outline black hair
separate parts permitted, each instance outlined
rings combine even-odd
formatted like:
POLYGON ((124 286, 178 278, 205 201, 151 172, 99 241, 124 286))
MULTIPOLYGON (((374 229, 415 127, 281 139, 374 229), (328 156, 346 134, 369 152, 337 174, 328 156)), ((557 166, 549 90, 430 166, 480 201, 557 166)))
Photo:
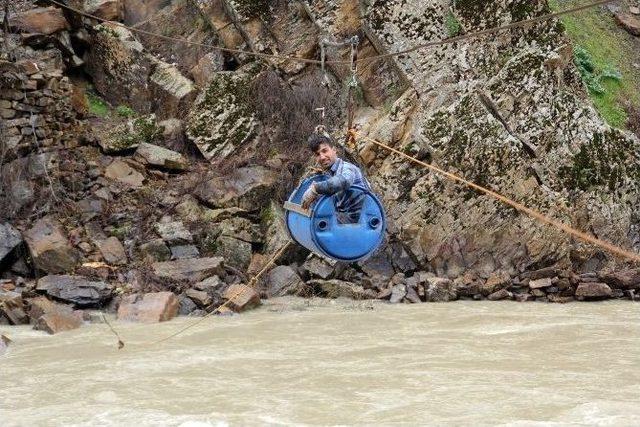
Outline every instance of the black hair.
POLYGON ((332 147, 336 146, 333 140, 328 136, 324 134, 314 133, 308 138, 307 143, 309 149, 314 153, 319 149, 321 144, 326 144, 332 147))

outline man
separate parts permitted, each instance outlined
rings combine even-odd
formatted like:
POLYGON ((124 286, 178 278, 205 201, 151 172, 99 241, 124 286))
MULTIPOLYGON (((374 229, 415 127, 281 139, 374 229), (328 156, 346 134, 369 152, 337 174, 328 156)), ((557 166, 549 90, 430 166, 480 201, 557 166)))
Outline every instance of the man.
POLYGON ((357 166, 338 157, 335 143, 326 135, 315 133, 308 138, 308 147, 314 153, 316 161, 325 172, 328 177, 325 181, 313 183, 303 195, 302 207, 306 209, 321 195, 334 195, 336 210, 338 214, 338 223, 357 223, 365 199, 364 194, 350 190, 351 185, 358 185, 370 191, 370 186, 357 166))

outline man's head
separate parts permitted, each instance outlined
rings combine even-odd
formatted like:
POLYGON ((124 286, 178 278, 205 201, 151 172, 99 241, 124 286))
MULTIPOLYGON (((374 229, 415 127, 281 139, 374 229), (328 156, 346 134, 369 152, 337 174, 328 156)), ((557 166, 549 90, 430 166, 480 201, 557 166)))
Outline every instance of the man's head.
POLYGON ((308 138, 308 148, 314 153, 317 163, 326 169, 330 168, 334 164, 337 159, 337 152, 336 147, 332 139, 325 135, 314 133, 308 138))

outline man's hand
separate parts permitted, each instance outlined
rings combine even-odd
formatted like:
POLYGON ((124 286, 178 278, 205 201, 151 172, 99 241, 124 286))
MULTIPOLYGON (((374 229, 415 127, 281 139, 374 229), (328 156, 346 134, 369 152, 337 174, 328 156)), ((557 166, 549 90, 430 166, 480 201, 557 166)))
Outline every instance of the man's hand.
POLYGON ((301 205, 303 209, 308 209, 313 202, 317 199, 318 195, 318 194, 315 189, 315 183, 312 183, 303 195, 302 201, 301 205))

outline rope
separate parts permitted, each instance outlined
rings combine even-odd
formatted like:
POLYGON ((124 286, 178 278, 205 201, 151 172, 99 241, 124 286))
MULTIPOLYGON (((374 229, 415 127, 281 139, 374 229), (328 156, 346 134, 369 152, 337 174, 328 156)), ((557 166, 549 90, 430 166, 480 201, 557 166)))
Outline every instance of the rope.
POLYGON ((487 195, 526 214, 539 221, 555 227, 576 238, 599 247, 609 252, 634 262, 640 262, 640 255, 631 252, 607 242, 594 237, 547 216, 542 213, 527 207, 505 196, 446 171, 435 166, 419 160, 385 144, 374 139, 359 134, 352 130, 353 138, 359 137, 361 139, 370 142, 405 158, 412 162, 427 168, 449 179, 463 184, 487 195))
MULTIPOLYGON (((219 306, 211 312, 196 321, 189 324, 176 332, 156 341, 147 344, 147 346, 157 345, 181 334, 187 330, 199 324, 209 317, 228 307, 234 300, 246 292, 246 288, 242 287, 239 291, 232 295, 226 302, 219 306)), ((283 245, 265 265, 247 284, 249 288, 253 289, 257 283, 258 279, 269 269, 270 265, 276 261, 281 256, 291 243, 289 240, 287 243, 283 245)), ((123 341, 119 341, 120 344, 123 341)))
MULTIPOLYGON (((355 62, 372 61, 378 59, 399 56, 421 49, 455 43, 464 40, 476 38, 506 30, 522 27, 570 14, 613 2, 615 0, 600 0, 580 6, 520 21, 516 21, 506 25, 487 29, 441 40, 420 44, 400 51, 376 55, 360 59, 355 62)), ((107 23, 127 29, 131 31, 159 38, 164 40, 171 41, 208 48, 225 52, 240 54, 257 57, 301 62, 311 64, 350 64, 349 60, 324 61, 293 56, 269 54, 249 51, 190 41, 180 38, 162 35, 126 25, 119 22, 107 20, 53 0, 46 0, 51 3, 82 16, 96 20, 103 23, 107 23)))

